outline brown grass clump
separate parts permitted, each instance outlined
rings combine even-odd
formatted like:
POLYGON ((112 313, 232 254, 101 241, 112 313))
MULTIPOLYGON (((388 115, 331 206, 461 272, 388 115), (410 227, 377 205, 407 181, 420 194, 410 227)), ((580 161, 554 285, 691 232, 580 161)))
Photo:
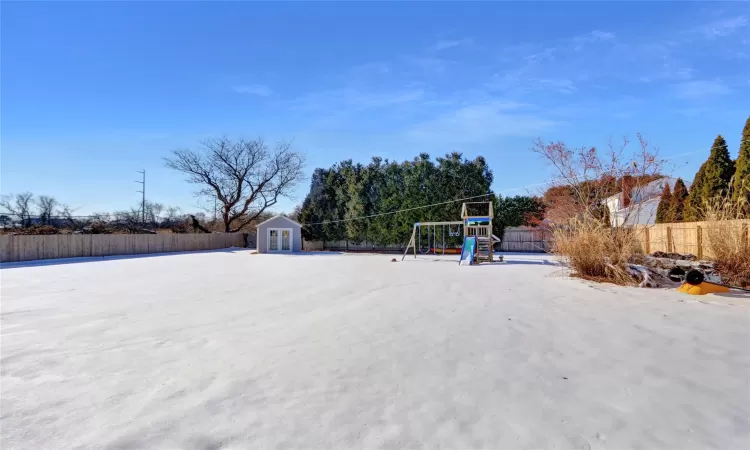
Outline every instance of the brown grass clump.
POLYGON ((750 240, 748 236, 748 228, 750 224, 750 219, 747 213, 748 209, 747 200, 743 198, 733 199, 721 197, 705 205, 704 212, 706 233, 708 249, 724 282, 733 285, 743 287, 750 287, 750 240))
POLYGON ((560 255, 568 261, 573 271, 573 275, 581 278, 599 282, 607 282, 623 285, 633 285, 638 283, 626 264, 635 254, 640 253, 637 237, 638 230, 630 228, 612 228, 608 224, 594 218, 572 219, 567 225, 556 227, 553 231, 553 252, 560 255))
POLYGON ((20 228, 12 229, 12 234, 21 235, 49 235, 62 234, 60 230, 50 225, 33 225, 26 228, 20 228))

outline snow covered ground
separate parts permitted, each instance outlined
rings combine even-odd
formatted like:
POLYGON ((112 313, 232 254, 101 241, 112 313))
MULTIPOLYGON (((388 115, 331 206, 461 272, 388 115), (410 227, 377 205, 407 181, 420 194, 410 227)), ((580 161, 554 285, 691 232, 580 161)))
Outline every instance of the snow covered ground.
POLYGON ((5 266, 0 272, 2 291, 2 448, 186 448, 389 448, 730 449, 750 448, 750 299, 705 297, 703 302, 676 292, 593 285, 561 276, 560 267, 545 262, 546 256, 510 256, 504 265, 458 267, 457 256, 390 263, 391 255, 252 255, 245 250, 32 266, 5 266))

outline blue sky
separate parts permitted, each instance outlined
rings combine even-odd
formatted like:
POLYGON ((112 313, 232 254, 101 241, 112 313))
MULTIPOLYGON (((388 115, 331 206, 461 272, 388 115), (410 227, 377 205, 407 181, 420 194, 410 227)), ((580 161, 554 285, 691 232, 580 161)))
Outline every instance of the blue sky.
MULTIPOLYGON (((403 160, 425 151, 435 156, 454 150, 486 157, 495 173, 494 189, 505 194, 536 192, 551 173, 529 149, 535 137, 581 145, 606 145, 610 137, 644 135, 675 166, 668 170, 690 179, 707 155, 715 134, 724 134, 735 156, 744 122, 750 113, 750 3, 605 2, 493 3, 271 3, 3 2, 1 20, 1 192, 26 191, 55 196, 84 214, 128 208, 139 202, 136 170, 147 169, 147 193, 151 200, 196 211, 193 187, 165 168, 161 158, 175 148, 195 146, 199 139, 221 135, 292 140, 295 149, 307 153, 308 173, 346 158, 365 163, 374 155, 403 160)), ((289 210, 304 198, 309 186, 303 182, 294 199, 280 203, 277 210, 289 210)))

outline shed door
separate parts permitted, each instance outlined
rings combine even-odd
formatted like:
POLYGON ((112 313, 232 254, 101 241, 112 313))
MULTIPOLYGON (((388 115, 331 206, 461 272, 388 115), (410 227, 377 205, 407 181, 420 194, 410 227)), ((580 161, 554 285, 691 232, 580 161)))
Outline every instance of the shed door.
POLYGON ((281 231, 281 250, 284 251, 291 251, 291 230, 287 229, 285 229, 281 231))
POLYGON ((292 252, 292 229, 288 228, 268 228, 268 252, 275 252, 281 251, 285 252, 292 252))

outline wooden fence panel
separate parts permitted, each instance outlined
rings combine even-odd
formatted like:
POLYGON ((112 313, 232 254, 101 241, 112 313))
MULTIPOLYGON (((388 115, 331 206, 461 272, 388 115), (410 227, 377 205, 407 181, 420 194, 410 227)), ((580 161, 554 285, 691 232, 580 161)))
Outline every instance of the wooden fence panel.
POLYGON ((0 261, 11 261, 11 256, 13 255, 12 248, 12 243, 10 239, 0 239, 0 261))
POLYGON ((143 254, 217 249, 244 246, 243 234, 231 233, 213 233, 211 234, 159 234, 107 235, 39 235, 0 236, 0 262, 17 262, 50 259, 78 257, 94 257, 143 254))
POLYGON ((638 237, 642 240, 642 246, 641 246, 644 252, 647 247, 652 253, 659 251, 665 252, 669 251, 669 244, 668 227, 664 226, 666 224, 659 224, 648 227, 648 233, 638 233, 638 237), (649 240, 648 243, 644 242, 645 238, 649 240))
MULTIPOLYGON (((500 249, 502 251, 525 252, 536 252, 538 253, 550 251, 551 247, 552 236, 550 231, 531 228, 520 227, 518 228, 507 228, 500 249)), ((346 251, 351 251, 404 252, 404 246, 397 244, 385 245, 381 245, 370 242, 362 242, 358 243, 343 241, 311 241, 305 240, 303 243, 304 250, 308 251, 323 250, 346 251)), ((438 248, 441 248, 441 241, 438 237, 438 248)), ((423 238, 422 245, 426 245, 424 236, 423 238)))
POLYGON ((750 220, 732 220, 719 222, 693 222, 657 224, 637 227, 648 231, 638 234, 642 250, 648 248, 651 253, 658 251, 680 253, 684 254, 688 253, 703 258, 709 259, 713 257, 711 250, 711 235, 720 232, 729 232, 738 237, 750 224, 750 220))
POLYGON ((303 243, 303 250, 308 251, 323 250, 324 248, 323 241, 312 241, 304 240, 303 243))
POLYGON ((551 234, 549 231, 531 228, 521 227, 517 228, 506 228, 504 234, 500 247, 500 251, 517 252, 545 252, 550 250, 551 234))
POLYGON ((684 223, 671 224, 672 251, 677 253, 697 255, 699 253, 698 246, 698 238, 697 227, 695 223, 686 224, 684 223))

